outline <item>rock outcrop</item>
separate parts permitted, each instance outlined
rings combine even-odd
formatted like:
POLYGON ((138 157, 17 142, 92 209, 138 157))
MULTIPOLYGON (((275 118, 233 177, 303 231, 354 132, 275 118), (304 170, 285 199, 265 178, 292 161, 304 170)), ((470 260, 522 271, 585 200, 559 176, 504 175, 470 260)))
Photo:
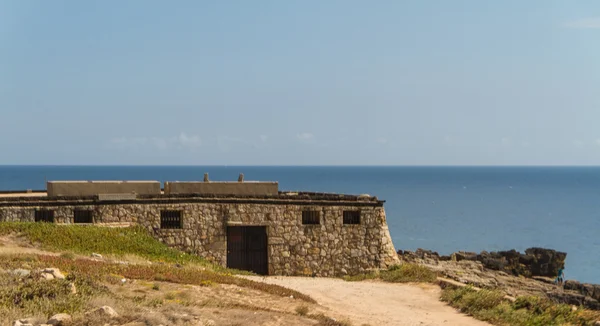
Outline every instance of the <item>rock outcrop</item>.
POLYGON ((462 261, 464 260, 481 262, 484 267, 492 270, 503 271, 518 277, 520 275, 528 277, 538 276, 549 277, 556 277, 558 273, 558 269, 563 266, 566 258, 566 253, 550 249, 538 248, 528 248, 524 254, 514 250, 507 251, 489 252, 483 251, 480 253, 458 251, 449 256, 441 256, 436 252, 420 249, 415 252, 407 251, 398 251, 400 258, 405 259, 418 258, 423 259, 427 258, 442 261, 462 261))
POLYGON ((55 326, 60 326, 65 325, 71 322, 72 318, 69 314, 62 313, 52 316, 46 323, 55 326))
POLYGON ((118 314, 112 307, 108 306, 103 306, 88 312, 84 315, 89 316, 93 316, 109 318, 113 318, 118 317, 118 314))
POLYGON ((458 252, 448 256, 443 256, 429 250, 418 249, 414 252, 410 251, 398 251, 399 258, 405 262, 417 263, 425 266, 452 280, 482 288, 500 289, 510 296, 516 297, 522 295, 539 295, 550 298, 557 302, 584 307, 595 310, 600 310, 600 285, 584 284, 574 281, 566 281, 564 287, 554 284, 554 280, 557 274, 558 268, 564 264, 566 253, 544 248, 529 248, 524 254, 514 250, 488 253, 458 252))

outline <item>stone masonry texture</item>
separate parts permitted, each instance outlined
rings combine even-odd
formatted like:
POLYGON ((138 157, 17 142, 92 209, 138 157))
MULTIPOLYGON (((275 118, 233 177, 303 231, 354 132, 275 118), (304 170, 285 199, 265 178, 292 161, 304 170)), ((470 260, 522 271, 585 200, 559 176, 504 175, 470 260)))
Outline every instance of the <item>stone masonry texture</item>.
POLYGON ((200 198, 154 198, 121 202, 100 202, 97 198, 59 199, 0 201, 0 221, 33 221, 37 209, 54 210, 55 223, 72 225, 75 209, 91 210, 95 224, 116 223, 130 223, 142 225, 155 237, 169 246, 204 257, 225 267, 227 263, 227 226, 265 226, 267 233, 268 271, 270 275, 297 275, 336 276, 361 273, 371 269, 386 268, 399 262, 390 235, 382 202, 373 201, 362 203, 357 201, 321 202, 317 200, 300 201, 290 200, 271 201, 248 198, 241 200, 227 200, 211 199, 204 201, 200 198), (182 229, 161 229, 160 218, 162 210, 181 210, 182 229), (302 210, 319 211, 320 225, 302 225, 302 210), (360 224, 343 224, 343 211, 360 211, 360 224))

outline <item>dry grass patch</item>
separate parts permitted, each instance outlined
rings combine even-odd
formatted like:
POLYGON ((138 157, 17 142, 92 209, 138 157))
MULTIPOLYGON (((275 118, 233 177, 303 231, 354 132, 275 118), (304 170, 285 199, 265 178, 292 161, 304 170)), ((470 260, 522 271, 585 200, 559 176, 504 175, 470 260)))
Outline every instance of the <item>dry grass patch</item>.
POLYGON ((295 308, 295 312, 299 315, 303 316, 307 315, 309 311, 309 307, 306 305, 301 305, 295 308))
POLYGON ((44 268, 49 266, 56 267, 65 272, 88 276, 95 279, 115 282, 116 277, 111 275, 118 275, 124 278, 149 281, 161 281, 182 284, 190 284, 204 286, 208 286, 212 284, 229 284, 252 289, 271 294, 284 297, 292 297, 315 304, 315 300, 302 293, 280 286, 253 281, 237 277, 229 273, 221 273, 191 266, 178 268, 165 264, 139 265, 122 265, 82 259, 71 260, 58 256, 41 256, 13 256, 0 260, 0 267, 8 269, 22 268, 24 263, 39 268, 44 268))
POLYGON ((401 265, 393 265, 387 270, 373 272, 343 277, 347 281, 361 281, 371 279, 379 279, 388 282, 397 283, 420 282, 430 283, 435 282, 437 278, 437 274, 428 268, 421 265, 408 263, 405 263, 401 265))
POLYGON ((579 309, 574 311, 571 306, 563 304, 557 304, 547 299, 534 296, 527 296, 519 297, 514 303, 504 300, 504 293, 496 290, 484 290, 476 291, 469 287, 457 288, 448 287, 443 290, 441 299, 462 312, 469 314, 478 319, 497 325, 534 326, 575 325, 592 326, 600 317, 600 313, 579 309))

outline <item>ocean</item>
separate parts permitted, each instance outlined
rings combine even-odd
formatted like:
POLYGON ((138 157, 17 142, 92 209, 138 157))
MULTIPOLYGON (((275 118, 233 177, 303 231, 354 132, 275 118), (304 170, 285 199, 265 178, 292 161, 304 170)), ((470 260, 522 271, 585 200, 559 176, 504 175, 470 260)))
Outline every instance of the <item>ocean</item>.
POLYGON ((386 201, 385 208, 392 238, 396 249, 413 250, 420 248, 430 249, 446 255, 458 250, 477 251, 492 251, 514 249, 521 251, 536 246, 568 252, 565 272, 566 278, 600 284, 600 167, 352 167, 314 166, 310 167, 230 166, 0 166, 0 190, 45 189, 45 180, 148 180, 175 181, 202 180, 204 172, 208 172, 211 180, 237 180, 238 173, 244 173, 246 180, 279 181, 281 190, 330 192, 354 194, 370 194, 386 201))

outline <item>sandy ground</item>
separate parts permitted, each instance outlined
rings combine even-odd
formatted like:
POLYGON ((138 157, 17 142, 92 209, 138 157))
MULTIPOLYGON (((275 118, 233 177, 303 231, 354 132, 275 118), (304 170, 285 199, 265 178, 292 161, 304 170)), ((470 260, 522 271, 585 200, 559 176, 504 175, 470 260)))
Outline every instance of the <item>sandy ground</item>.
POLYGON ((284 286, 308 294, 329 310, 328 315, 335 318, 348 319, 355 325, 367 324, 372 326, 379 325, 407 326, 418 325, 450 325, 473 326, 490 325, 459 313, 454 309, 439 300, 441 290, 438 286, 427 284, 394 284, 371 281, 357 282, 347 282, 339 279, 321 278, 287 277, 273 277, 248 277, 254 280, 284 286))
POLYGON ((27 241, 13 235, 8 235, 6 236, 0 236, 0 255, 28 254, 41 255, 60 255, 57 253, 50 252, 41 250, 27 243, 27 241))

